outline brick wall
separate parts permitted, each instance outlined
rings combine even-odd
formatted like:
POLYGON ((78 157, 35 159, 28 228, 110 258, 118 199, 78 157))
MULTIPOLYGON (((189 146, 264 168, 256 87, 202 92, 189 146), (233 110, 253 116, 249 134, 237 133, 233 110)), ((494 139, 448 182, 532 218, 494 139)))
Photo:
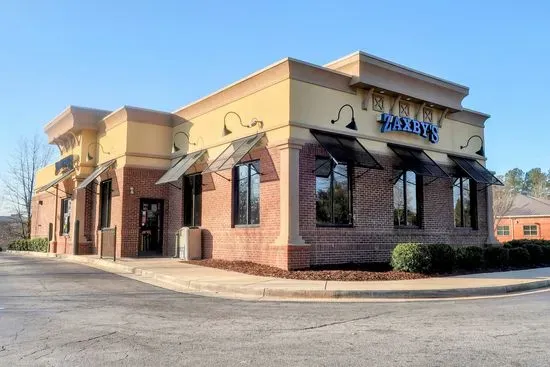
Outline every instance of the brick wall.
MULTIPOLYGON (((120 229, 117 233, 117 247, 120 240, 120 249, 116 248, 119 255, 125 257, 134 257, 138 255, 140 221, 140 199, 159 199, 164 201, 163 236, 163 254, 168 253, 167 243, 174 244, 168 229, 169 218, 172 211, 172 204, 169 199, 169 185, 156 185, 157 180, 167 171, 161 170, 125 167, 123 169, 124 185, 120 187, 122 194, 122 208, 121 213, 123 221, 119 227, 120 229), (129 187, 133 187, 135 193, 131 194, 129 187)), ((177 215, 178 209, 182 204, 175 203, 174 207, 177 215)), ((113 206, 113 214, 115 210, 113 206)))
POLYGON ((280 220, 279 215, 279 166, 279 150, 275 148, 258 148, 243 158, 242 162, 259 159, 261 172, 260 187, 260 225, 253 227, 232 227, 233 181, 232 170, 223 171, 218 174, 203 174, 202 215, 203 257, 236 260, 250 261, 287 268, 288 264, 288 246, 272 246, 279 235, 280 220))
POLYGON ((175 237, 177 232, 183 225, 183 179, 181 178, 172 185, 167 184, 167 191, 169 205, 169 209, 166 219, 165 245, 163 249, 163 256, 175 256, 175 237))
POLYGON ((496 221, 498 226, 508 226, 510 231, 509 236, 499 236, 495 231, 495 236, 499 242, 504 242, 516 239, 541 239, 550 240, 550 216, 546 217, 517 218, 503 218, 496 221), (523 225, 536 225, 538 230, 536 236, 525 236, 523 232, 523 225))
MULTIPOLYGON (((371 170, 355 180, 352 189, 354 226, 349 228, 316 227, 315 181, 315 156, 327 156, 326 152, 319 145, 309 144, 304 146, 300 154, 300 233, 306 243, 311 245, 311 265, 357 262, 373 262, 388 261, 392 250, 398 242, 445 243, 456 245, 483 245, 487 240, 486 191, 478 191, 478 209, 479 231, 468 228, 455 228, 452 195, 451 180, 439 179, 423 187, 425 205, 421 208, 422 224, 420 228, 395 228, 393 222, 393 187, 391 182, 394 174, 392 166, 398 162, 396 157, 381 155, 375 157, 383 166, 385 170, 371 170)), ((354 178, 363 173, 364 169, 357 169, 353 174, 354 178)), ((429 177, 424 182, 432 181, 429 177)))

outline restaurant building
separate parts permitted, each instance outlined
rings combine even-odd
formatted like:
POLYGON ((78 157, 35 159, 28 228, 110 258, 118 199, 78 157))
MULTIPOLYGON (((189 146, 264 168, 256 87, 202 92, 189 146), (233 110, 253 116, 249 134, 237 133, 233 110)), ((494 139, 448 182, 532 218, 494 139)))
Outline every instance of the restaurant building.
POLYGON ((174 256, 176 232, 183 226, 201 227, 203 258, 251 261, 287 269, 307 268, 314 265, 387 261, 397 242, 447 243, 454 245, 484 245, 495 241, 492 220, 490 186, 501 183, 485 168, 484 127, 489 115, 461 107, 469 88, 358 51, 322 67, 288 57, 171 113, 124 106, 114 112, 70 106, 45 126, 49 142, 58 146, 61 159, 37 172, 33 209, 32 236, 51 238, 51 250, 59 253, 100 254, 106 245, 116 244, 116 256, 174 256))

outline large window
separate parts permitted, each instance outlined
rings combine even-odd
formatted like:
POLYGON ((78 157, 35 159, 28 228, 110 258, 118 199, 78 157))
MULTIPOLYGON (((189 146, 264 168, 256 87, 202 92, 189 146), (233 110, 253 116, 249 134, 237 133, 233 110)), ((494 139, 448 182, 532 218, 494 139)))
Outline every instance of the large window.
POLYGON ((510 235, 510 228, 507 224, 506 226, 497 226, 497 235, 500 236, 506 236, 510 235))
POLYGON ((111 210, 112 184, 112 180, 107 180, 100 183, 100 228, 110 228, 111 210))
POLYGON ((184 176, 184 203, 183 222, 184 226, 201 226, 201 205, 202 183, 202 174, 195 174, 197 175, 184 176))
POLYGON ((60 234, 63 235, 68 235, 70 231, 70 220, 71 204, 71 200, 70 198, 66 198, 61 200, 60 230, 60 234))
POLYGON ((537 236, 538 234, 538 229, 537 225, 524 225, 523 228, 523 232, 524 236, 537 236))
POLYGON ((477 225, 476 182, 468 178, 455 178, 453 182, 453 200, 455 224, 456 227, 469 227, 477 229, 477 225))
POLYGON ((393 188, 394 204, 394 226, 411 226, 416 227, 420 226, 419 204, 422 200, 422 178, 411 171, 406 171, 401 174, 395 183, 393 188))
POLYGON ((234 207, 234 225, 256 225, 260 223, 260 161, 252 161, 235 166, 234 207))
POLYGON ((344 164, 340 164, 336 165, 331 159, 325 158, 316 158, 316 216, 318 225, 352 225, 351 193, 351 189, 348 166, 344 164))

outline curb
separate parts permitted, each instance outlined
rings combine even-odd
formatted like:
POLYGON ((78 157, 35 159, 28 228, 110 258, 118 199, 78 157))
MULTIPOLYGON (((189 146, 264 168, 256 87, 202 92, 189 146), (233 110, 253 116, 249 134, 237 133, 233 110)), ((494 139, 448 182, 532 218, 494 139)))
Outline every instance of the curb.
POLYGON ((109 260, 85 258, 73 255, 8 250, 4 253, 19 255, 47 258, 55 258, 66 261, 96 267, 112 273, 122 273, 131 274, 154 280, 162 284, 159 286, 171 289, 176 288, 181 291, 200 291, 266 298, 301 299, 342 299, 435 299, 496 296, 529 291, 539 290, 545 288, 550 288, 550 279, 537 280, 518 284, 468 288, 457 288, 422 290, 299 290, 276 288, 257 288, 253 289, 236 286, 224 285, 195 280, 187 280, 172 276, 160 274, 147 270, 113 262, 109 260))

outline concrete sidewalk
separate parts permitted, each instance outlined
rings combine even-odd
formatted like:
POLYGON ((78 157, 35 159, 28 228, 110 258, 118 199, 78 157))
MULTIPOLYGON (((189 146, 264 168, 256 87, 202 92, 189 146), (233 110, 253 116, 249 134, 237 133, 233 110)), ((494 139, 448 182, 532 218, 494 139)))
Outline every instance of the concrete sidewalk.
POLYGON ((183 263, 176 259, 166 258, 136 259, 124 259, 113 261, 100 259, 96 256, 83 256, 63 255, 29 252, 7 251, 11 254, 51 257, 95 267, 111 272, 127 276, 173 290, 187 292, 200 291, 213 292, 227 296, 263 299, 349 299, 382 298, 398 299, 442 298, 492 296, 538 289, 550 287, 550 268, 542 268, 527 270, 476 274, 460 276, 393 281, 318 281, 296 280, 256 276, 183 263))

